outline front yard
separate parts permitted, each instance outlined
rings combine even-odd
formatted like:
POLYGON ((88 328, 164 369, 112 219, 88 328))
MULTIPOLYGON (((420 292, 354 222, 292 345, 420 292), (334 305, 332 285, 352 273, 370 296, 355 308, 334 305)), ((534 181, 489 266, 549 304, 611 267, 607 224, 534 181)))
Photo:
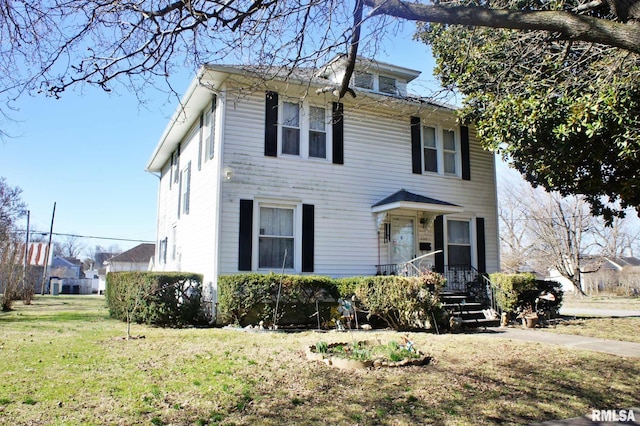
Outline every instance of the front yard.
POLYGON ((405 425, 422 424, 521 424, 588 414, 591 409, 626 408, 639 405, 637 383, 640 372, 640 359, 628 359, 582 351, 569 351, 555 347, 462 335, 442 335, 386 332, 332 333, 305 332, 292 334, 214 329, 163 329, 134 325, 131 332, 146 338, 126 341, 126 324, 108 319, 103 297, 38 297, 31 307, 16 303, 14 312, 0 314, 0 418, 12 420, 12 424, 124 424, 187 425, 198 424, 361 424, 405 425), (346 371, 333 369, 319 362, 308 362, 303 348, 321 341, 329 342, 359 340, 399 341, 407 335, 418 349, 434 357, 431 365, 388 369, 346 371))

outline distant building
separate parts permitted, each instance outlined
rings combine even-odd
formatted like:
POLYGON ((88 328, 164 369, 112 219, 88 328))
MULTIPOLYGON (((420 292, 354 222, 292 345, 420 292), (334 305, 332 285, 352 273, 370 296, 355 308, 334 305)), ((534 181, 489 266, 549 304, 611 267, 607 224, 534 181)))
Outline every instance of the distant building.
POLYGON ((155 252, 155 244, 151 243, 145 243, 137 245, 131 249, 112 257, 104 262, 105 268, 105 274, 101 276, 98 290, 100 294, 103 294, 106 287, 106 276, 109 272, 132 271, 145 271, 149 270, 149 265, 152 264, 152 260, 155 252))

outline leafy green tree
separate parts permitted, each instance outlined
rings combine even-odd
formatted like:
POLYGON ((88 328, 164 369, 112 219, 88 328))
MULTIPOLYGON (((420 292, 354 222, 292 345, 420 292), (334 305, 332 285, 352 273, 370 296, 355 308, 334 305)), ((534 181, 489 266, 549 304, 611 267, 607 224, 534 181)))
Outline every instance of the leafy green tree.
MULTIPOLYGON (((595 215, 602 215, 610 223, 615 216, 623 216, 626 207, 640 207, 640 177, 637 173, 640 151, 640 56, 618 48, 591 43, 558 39, 540 31, 522 31, 435 25, 425 25, 419 37, 431 45, 437 62, 436 73, 445 87, 457 90, 464 95, 462 120, 476 124, 484 147, 499 153, 535 187, 542 186, 549 192, 556 191, 562 195, 583 194, 595 215)), ((560 9, 563 4, 550 4, 560 9)))

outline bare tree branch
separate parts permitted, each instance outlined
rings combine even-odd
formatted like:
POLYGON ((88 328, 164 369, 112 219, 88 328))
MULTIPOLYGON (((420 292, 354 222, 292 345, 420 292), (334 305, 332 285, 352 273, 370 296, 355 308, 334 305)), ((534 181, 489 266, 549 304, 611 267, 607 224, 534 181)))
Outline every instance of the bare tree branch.
POLYGON ((633 20, 626 23, 589 16, 581 15, 567 11, 495 9, 475 6, 445 5, 429 5, 397 0, 364 0, 365 4, 371 8, 370 16, 387 15, 412 21, 473 26, 522 30, 540 30, 556 34, 559 39, 588 41, 620 48, 640 54, 640 25, 637 21, 633 20))

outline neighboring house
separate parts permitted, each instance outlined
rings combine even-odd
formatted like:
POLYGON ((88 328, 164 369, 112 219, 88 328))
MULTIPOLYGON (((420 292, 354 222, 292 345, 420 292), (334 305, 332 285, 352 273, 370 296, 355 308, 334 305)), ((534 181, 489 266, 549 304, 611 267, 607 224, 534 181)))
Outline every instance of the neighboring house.
POLYGON ((84 277, 82 269, 82 262, 78 259, 73 257, 69 257, 55 256, 52 263, 50 275, 60 278, 79 279, 84 277))
MULTIPOLYGON (((606 257, 584 256, 584 265, 582 266, 581 281, 582 290, 588 294, 592 294, 600 292, 606 292, 619 293, 627 295, 637 295, 640 291, 640 259, 633 257, 606 257)), ((550 269, 545 279, 557 281, 561 283, 565 292, 572 292, 576 290, 571 281, 560 274, 557 269, 550 269)))
POLYGON ((104 262, 106 269, 104 275, 100 275, 99 289, 98 290, 100 294, 103 294, 106 287, 106 275, 110 272, 133 271, 148 271, 155 252, 155 244, 151 243, 142 243, 124 252, 114 256, 104 262))
POLYGON ((287 70, 287 81, 277 72, 263 79, 249 67, 205 65, 192 83, 158 143, 146 169, 159 174, 158 241, 154 270, 199 272, 204 275, 205 289, 215 302, 217 276, 242 272, 281 272, 326 275, 336 277, 396 273, 415 270, 405 263, 419 256, 426 256, 412 263, 448 274, 450 285, 479 272, 493 272, 499 269, 495 172, 494 155, 482 149, 473 128, 459 125, 451 107, 407 95, 407 85, 419 75, 418 71, 374 61, 359 60, 351 86, 357 96, 339 99, 333 94, 344 73, 345 59, 339 56, 319 70, 287 70))
POLYGON ((83 264, 79 259, 72 257, 55 256, 53 260, 49 275, 50 279, 49 291, 53 294, 93 294, 92 279, 86 278, 83 269, 83 264))

